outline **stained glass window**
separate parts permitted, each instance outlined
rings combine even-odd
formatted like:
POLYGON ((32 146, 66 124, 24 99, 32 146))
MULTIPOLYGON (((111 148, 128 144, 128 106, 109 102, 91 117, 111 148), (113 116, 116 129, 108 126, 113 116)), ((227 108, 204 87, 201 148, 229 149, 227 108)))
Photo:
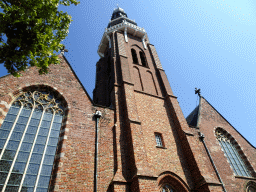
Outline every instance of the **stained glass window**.
POLYGON ((225 132, 220 129, 219 128, 216 132, 216 136, 230 164, 236 175, 240 176, 251 177, 252 177, 250 172, 245 164, 245 163, 238 151, 236 147, 236 142, 225 134, 225 132))
POLYGON ((0 192, 11 191, 16 192, 24 191, 28 192, 43 191, 47 192, 54 160, 60 130, 63 116, 63 107, 56 97, 52 93, 35 91, 33 92, 26 92, 17 98, 10 108, 6 117, 0 129, 0 192))

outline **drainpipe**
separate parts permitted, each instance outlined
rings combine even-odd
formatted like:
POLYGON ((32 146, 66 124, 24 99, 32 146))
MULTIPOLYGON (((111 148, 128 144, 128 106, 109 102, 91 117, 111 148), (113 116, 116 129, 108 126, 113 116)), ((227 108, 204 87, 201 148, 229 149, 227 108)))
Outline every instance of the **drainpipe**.
POLYGON ((219 178, 220 181, 223 188, 224 192, 227 192, 224 185, 222 180, 218 172, 213 160, 207 147, 204 140, 204 136, 200 131, 199 133, 199 137, 201 141, 202 141, 208 155, 213 166, 218 178, 219 178))
POLYGON ((98 176, 97 172, 98 156, 98 131, 99 127, 98 129, 99 120, 102 115, 100 111, 96 111, 94 115, 95 119, 96 119, 96 123, 95 138, 95 164, 94 179, 94 192, 97 192, 97 176, 98 176))

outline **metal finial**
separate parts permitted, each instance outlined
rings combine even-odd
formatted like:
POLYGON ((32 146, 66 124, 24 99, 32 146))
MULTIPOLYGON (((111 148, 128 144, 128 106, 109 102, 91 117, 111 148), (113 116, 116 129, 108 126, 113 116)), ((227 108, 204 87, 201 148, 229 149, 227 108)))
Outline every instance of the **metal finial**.
POLYGON ((67 48, 66 50, 65 47, 64 45, 62 49, 59 50, 61 50, 61 54, 64 55, 64 52, 68 52, 67 48))
POLYGON ((198 94, 199 97, 201 97, 201 90, 196 88, 195 89, 195 94, 198 94))

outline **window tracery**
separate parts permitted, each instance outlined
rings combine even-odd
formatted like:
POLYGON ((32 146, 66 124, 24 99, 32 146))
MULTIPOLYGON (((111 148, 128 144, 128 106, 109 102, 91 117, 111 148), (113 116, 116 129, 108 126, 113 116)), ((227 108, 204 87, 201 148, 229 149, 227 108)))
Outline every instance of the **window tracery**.
POLYGON ((166 184, 165 184, 162 190, 162 192, 174 192, 174 191, 170 185, 166 184))
POLYGON ((230 164, 236 175, 240 176, 251 177, 253 177, 252 176, 245 163, 238 151, 236 147, 235 147, 237 144, 231 136, 227 136, 226 132, 220 129, 217 129, 215 135, 216 133, 216 137, 220 144, 230 164))
POLYGON ((4 121, 0 128, 0 191, 29 191, 27 192, 43 191, 47 192, 56 151, 60 129, 64 113, 64 108, 62 102, 52 93, 48 91, 34 91, 21 94, 12 104, 4 121))

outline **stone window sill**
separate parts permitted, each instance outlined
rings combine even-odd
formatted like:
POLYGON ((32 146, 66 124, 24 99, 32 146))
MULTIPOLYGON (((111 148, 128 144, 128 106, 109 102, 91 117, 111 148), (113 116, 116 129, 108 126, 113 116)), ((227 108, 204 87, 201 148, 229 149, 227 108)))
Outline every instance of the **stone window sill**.
POLYGON ((142 64, 138 63, 134 63, 132 64, 136 65, 146 68, 151 69, 147 66, 143 66, 142 64))
POLYGON ((239 176, 235 176, 235 178, 238 178, 252 180, 256 180, 256 178, 255 177, 251 177, 239 176))
POLYGON ((156 146, 156 148, 168 149, 166 147, 160 146, 156 146))

